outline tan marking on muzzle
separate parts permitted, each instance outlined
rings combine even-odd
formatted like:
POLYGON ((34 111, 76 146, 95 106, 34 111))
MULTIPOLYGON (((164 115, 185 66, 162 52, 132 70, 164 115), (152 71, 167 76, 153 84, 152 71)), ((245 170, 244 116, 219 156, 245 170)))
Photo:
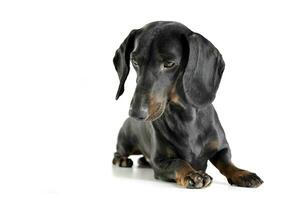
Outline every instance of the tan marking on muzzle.
POLYGON ((165 100, 161 102, 159 102, 155 96, 150 96, 148 106, 148 112, 149 114, 146 120, 147 121, 152 121, 160 117, 163 113, 165 108, 166 100, 165 100))

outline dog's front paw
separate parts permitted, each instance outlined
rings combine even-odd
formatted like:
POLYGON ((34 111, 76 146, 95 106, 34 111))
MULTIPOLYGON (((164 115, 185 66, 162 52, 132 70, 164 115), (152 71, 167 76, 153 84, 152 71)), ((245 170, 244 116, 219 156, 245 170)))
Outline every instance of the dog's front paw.
POLYGON ((114 155, 114 157, 112 163, 117 166, 122 167, 132 167, 133 163, 133 161, 127 157, 125 157, 121 156, 117 151, 114 155))
POLYGON ((205 173, 206 172, 198 171, 194 171, 181 178, 177 183, 180 185, 190 189, 197 189, 206 187, 210 185, 212 181, 212 177, 205 173))
POLYGON ((238 170, 234 172, 230 175, 232 176, 227 178, 228 182, 232 185, 234 185, 242 187, 256 187, 260 186, 263 182, 259 176, 258 176, 254 173, 244 170, 238 170))

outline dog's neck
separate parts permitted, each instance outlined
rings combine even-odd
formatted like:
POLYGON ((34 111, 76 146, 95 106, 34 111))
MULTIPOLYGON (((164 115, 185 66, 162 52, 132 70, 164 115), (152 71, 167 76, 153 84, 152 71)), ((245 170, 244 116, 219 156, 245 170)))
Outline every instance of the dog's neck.
MULTIPOLYGON (((181 84, 175 84, 172 88, 168 96, 169 96, 165 112, 170 112, 170 114, 179 115, 188 121, 192 119, 196 112, 199 108, 194 107, 191 103, 189 103, 185 96, 184 90, 181 84)), ((168 115, 164 115, 167 117, 170 115, 166 113, 168 115)))

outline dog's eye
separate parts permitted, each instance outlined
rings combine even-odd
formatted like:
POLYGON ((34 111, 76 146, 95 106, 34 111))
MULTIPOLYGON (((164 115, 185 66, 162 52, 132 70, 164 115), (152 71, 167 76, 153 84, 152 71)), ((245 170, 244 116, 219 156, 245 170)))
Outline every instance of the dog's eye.
POLYGON ((164 64, 164 68, 168 68, 166 69, 171 68, 175 66, 175 63, 173 62, 165 62, 164 64))

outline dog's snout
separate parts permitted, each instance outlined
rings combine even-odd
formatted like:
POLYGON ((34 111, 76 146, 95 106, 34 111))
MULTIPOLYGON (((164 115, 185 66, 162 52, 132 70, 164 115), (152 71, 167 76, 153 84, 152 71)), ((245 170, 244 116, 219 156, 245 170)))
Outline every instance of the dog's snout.
POLYGON ((138 120, 145 120, 148 116, 148 108, 147 99, 145 95, 140 95, 135 94, 131 102, 129 113, 129 116, 138 120))
POLYGON ((148 115, 147 108, 143 107, 142 107, 139 109, 133 109, 133 108, 131 105, 129 112, 130 117, 132 117, 138 120, 144 120, 146 119, 148 115))

